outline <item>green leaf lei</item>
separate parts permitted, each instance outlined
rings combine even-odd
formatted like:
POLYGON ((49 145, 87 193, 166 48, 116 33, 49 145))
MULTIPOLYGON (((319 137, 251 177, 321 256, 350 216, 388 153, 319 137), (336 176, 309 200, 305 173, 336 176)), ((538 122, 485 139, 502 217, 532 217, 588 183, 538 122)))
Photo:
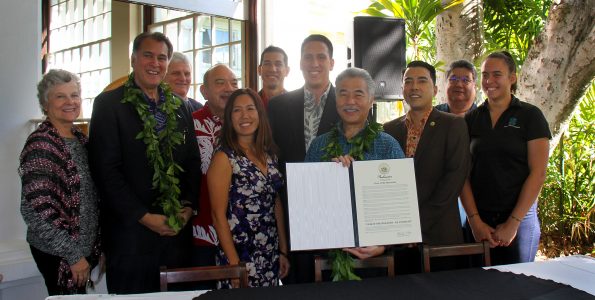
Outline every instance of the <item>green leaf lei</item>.
MULTIPOLYGON (((360 280, 361 278, 354 273, 354 259, 350 254, 340 249, 336 249, 328 252, 332 262, 332 272, 331 276, 333 281, 352 280, 360 280)), ((381 124, 374 122, 369 122, 365 127, 362 134, 358 134, 354 137, 346 141, 352 146, 348 154, 356 160, 363 160, 365 152, 369 150, 372 144, 383 128, 381 124)), ((343 150, 339 142, 339 136, 338 127, 336 126, 331 129, 328 144, 322 149, 326 152, 321 160, 328 161, 336 157, 343 155, 343 150)))
POLYGON ((128 79, 124 85, 125 87, 124 97, 121 102, 124 103, 129 103, 133 105, 143 123, 143 129, 137 134, 136 139, 143 140, 147 147, 146 154, 149 161, 149 164, 153 166, 154 172, 152 180, 152 188, 159 191, 159 196, 157 197, 155 205, 161 206, 167 218, 167 224, 177 232, 181 229, 184 223, 179 214, 182 208, 179 198, 181 193, 179 186, 180 182, 177 175, 184 170, 175 161, 173 155, 173 151, 176 146, 182 144, 185 135, 177 130, 177 124, 176 111, 182 104, 181 100, 173 95, 169 86, 161 82, 159 86, 165 94, 165 101, 157 107, 166 114, 167 119, 165 128, 161 132, 157 133, 155 129, 157 122, 154 116, 149 110, 149 105, 145 99, 144 94, 139 88, 134 85, 134 73, 131 73, 128 79))

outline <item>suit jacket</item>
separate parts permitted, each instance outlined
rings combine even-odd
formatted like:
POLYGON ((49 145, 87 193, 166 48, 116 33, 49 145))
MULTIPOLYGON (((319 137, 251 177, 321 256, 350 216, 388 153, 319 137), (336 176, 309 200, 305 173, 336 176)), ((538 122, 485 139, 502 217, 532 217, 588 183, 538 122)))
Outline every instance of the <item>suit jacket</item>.
MULTIPOLYGON (((418 144, 414 158, 414 164, 423 242, 436 245, 462 243, 463 241, 457 200, 469 170, 470 161, 468 132, 464 119, 456 116, 433 109, 429 116, 418 144)), ((407 132, 405 121, 405 115, 395 120, 388 122, 384 125, 384 130, 398 140, 402 148, 406 150, 407 132)))
MULTIPOLYGON (((269 100, 268 113, 274 141, 279 148, 279 167, 285 176, 285 162, 304 162, 306 151, 304 129, 304 88, 302 88, 274 97, 269 100)), ((312 252, 308 251, 296 252, 291 254, 292 266, 288 275, 284 280, 284 283, 305 283, 314 281, 314 260, 312 252)), ((329 131, 340 119, 336 110, 335 89, 331 84, 322 115, 317 134, 318 136, 329 131)), ((287 204, 287 198, 286 189, 282 189, 281 196, 283 203, 288 242, 290 241, 287 204)))
MULTIPOLYGON (((146 144, 135 137, 141 130, 143 125, 137 113, 131 104, 121 102, 125 90, 123 86, 111 91, 102 93, 95 98, 90 127, 89 160, 93 177, 97 185, 102 205, 102 233, 106 243, 106 252, 111 250, 129 254, 138 254, 147 252, 158 243, 160 236, 138 222, 147 212, 163 214, 161 207, 154 204, 159 192, 152 188, 153 169, 149 164, 146 154, 146 144)), ((178 120, 178 130, 184 133, 184 142, 174 149, 175 161, 185 170, 179 174, 181 193, 181 200, 187 200, 197 206, 200 177, 200 159, 191 119, 185 106, 181 105, 176 113, 178 120)))
MULTIPOLYGON (((302 88, 270 98, 268 112, 269 119, 273 134, 273 138, 280 151, 279 156, 280 167, 284 170, 284 162, 303 162, 305 157, 306 151, 304 131, 304 88, 302 88)), ((335 89, 331 84, 319 126, 317 136, 327 132, 340 120, 336 110, 335 89)))

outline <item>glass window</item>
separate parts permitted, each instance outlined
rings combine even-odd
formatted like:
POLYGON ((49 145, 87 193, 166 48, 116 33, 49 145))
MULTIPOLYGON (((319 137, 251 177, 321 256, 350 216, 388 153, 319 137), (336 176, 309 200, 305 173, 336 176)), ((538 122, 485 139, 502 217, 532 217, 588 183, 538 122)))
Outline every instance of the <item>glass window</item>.
POLYGON ((111 61, 110 57, 111 37, 111 1, 107 0, 50 0, 50 44, 48 64, 48 70, 57 68, 64 69, 77 74, 81 79, 82 96, 83 100, 81 117, 90 119, 93 100, 111 80, 111 61))
POLYGON ((193 70, 193 76, 189 96, 204 103, 204 100, 198 88, 202 82, 204 74, 213 64, 222 63, 229 65, 238 78, 242 79, 243 73, 243 50, 242 21, 227 18, 197 14, 191 14, 158 8, 154 8, 154 23, 148 27, 151 32, 162 32, 169 38, 172 43, 174 50, 185 54, 191 62, 193 70))

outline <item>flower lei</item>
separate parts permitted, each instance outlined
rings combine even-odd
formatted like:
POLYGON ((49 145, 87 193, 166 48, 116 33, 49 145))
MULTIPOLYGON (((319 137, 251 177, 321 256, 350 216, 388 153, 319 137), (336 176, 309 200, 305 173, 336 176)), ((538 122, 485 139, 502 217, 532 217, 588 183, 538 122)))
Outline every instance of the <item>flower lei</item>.
POLYGON ((154 116, 149 110, 149 105, 145 99, 144 94, 139 88, 134 85, 134 73, 131 73, 128 79, 124 85, 125 87, 124 97, 121 102, 132 104, 143 123, 143 129, 137 134, 136 139, 143 140, 147 147, 146 154, 150 164, 154 170, 152 181, 152 188, 159 191, 159 196, 157 197, 155 205, 159 205, 163 208, 164 214, 168 217, 167 224, 177 232, 181 229, 184 224, 183 220, 179 214, 182 208, 179 198, 181 192, 179 186, 180 182, 176 175, 184 170, 175 161, 173 155, 173 151, 176 146, 182 144, 184 137, 182 133, 177 130, 177 126, 176 111, 182 104, 181 100, 173 96, 171 90, 168 85, 161 82, 159 86, 163 91, 165 95, 165 101, 157 107, 166 114, 167 119, 165 128, 161 132, 157 133, 155 129, 157 122, 154 116))
MULTIPOLYGON (((329 255, 331 259, 332 271, 331 277, 333 281, 350 280, 360 280, 361 278, 354 273, 354 259, 350 254, 340 249, 330 250, 329 255)), ((348 154, 356 160, 363 160, 365 152, 369 150, 373 142, 383 129, 381 124, 374 122, 370 122, 364 127, 363 133, 359 134, 352 138, 346 141, 352 146, 348 154)), ((337 126, 331 128, 328 144, 322 149, 326 152, 321 160, 326 161, 339 156, 343 155, 343 150, 339 142, 339 134, 337 126)))

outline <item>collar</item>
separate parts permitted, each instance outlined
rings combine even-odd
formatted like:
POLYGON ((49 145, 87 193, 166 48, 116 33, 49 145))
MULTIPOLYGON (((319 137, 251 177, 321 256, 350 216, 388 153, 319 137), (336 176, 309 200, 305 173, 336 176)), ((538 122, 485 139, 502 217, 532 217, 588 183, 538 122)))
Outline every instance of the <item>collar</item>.
MULTIPOLYGON (((313 93, 309 90, 308 90, 306 86, 304 84, 304 99, 307 100, 311 100, 312 102, 314 101, 314 97, 313 93)), ((331 85, 331 83, 329 82, 325 91, 321 96, 320 99, 320 103, 322 103, 323 99, 326 99, 329 93, 331 85)))
POLYGON ((424 114, 422 118, 419 123, 420 124, 414 124, 412 119, 411 118, 410 111, 406 114, 405 121, 406 126, 409 127, 413 126, 415 128, 416 126, 414 125, 420 125, 419 129, 420 128, 423 128, 430 115, 433 110, 433 107, 426 112, 424 114))
MULTIPOLYGON (((512 95, 511 96, 511 101, 508 108, 506 109, 513 107, 519 107, 521 106, 521 102, 514 94, 512 95)), ((484 110, 489 110, 489 102, 487 98, 478 108, 484 110)))
MULTIPOLYGON (((348 140, 346 137, 342 127, 343 125, 343 123, 340 119, 337 123, 337 129, 338 131, 344 139, 348 140)), ((352 139, 357 136, 361 135, 364 131, 369 125, 369 121, 366 120, 364 127, 356 134, 352 137, 352 139)))
POLYGON ((206 117, 209 118, 216 120, 217 122, 221 122, 222 121, 221 118, 220 118, 212 113, 209 107, 209 102, 207 101, 201 109, 202 110, 206 111, 205 112, 206 117))

